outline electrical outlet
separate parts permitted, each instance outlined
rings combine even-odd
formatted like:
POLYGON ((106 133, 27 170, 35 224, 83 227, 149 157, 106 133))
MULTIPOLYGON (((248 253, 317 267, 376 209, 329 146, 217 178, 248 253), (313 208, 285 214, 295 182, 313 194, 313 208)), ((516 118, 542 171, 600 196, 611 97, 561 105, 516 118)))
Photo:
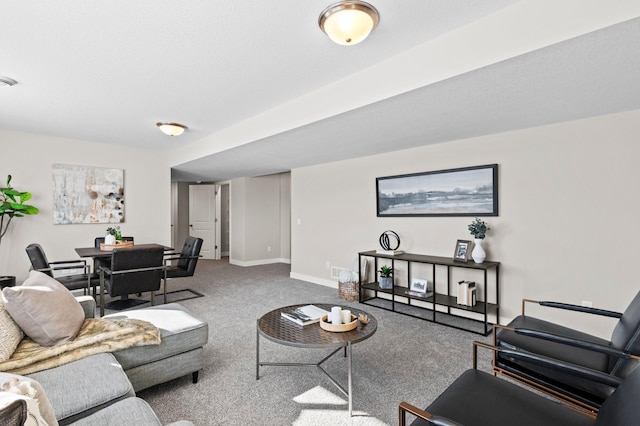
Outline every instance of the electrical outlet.
POLYGON ((271 246, 268 246, 267 248, 267 252, 271 252, 271 246))
POLYGON ((587 307, 593 307, 593 305, 591 301, 587 301, 583 300, 582 302, 582 306, 587 307))
POLYGON ((330 261, 326 261, 325 263, 325 267, 326 269, 330 269, 331 268, 330 261))

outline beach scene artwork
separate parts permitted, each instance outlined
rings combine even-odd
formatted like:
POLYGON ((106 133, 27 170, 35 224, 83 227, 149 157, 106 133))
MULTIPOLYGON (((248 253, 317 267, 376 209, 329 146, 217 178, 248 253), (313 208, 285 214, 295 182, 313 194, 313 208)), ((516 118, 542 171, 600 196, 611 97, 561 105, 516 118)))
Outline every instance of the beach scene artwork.
POLYGON ((377 178, 377 202, 378 216, 497 216, 497 165, 493 165, 454 169, 406 175, 377 178))

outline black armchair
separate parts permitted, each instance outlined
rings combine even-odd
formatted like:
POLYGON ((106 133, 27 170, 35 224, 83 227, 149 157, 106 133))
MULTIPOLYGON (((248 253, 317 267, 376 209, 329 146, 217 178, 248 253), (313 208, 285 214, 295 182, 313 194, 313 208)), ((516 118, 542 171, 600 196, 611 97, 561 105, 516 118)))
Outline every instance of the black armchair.
POLYGON ((68 260, 49 262, 43 249, 38 243, 31 243, 26 248, 26 252, 30 260, 33 269, 44 273, 54 278, 70 290, 84 290, 85 294, 93 287, 97 286, 99 282, 99 276, 95 273, 90 273, 89 267, 84 259, 68 260), (83 273, 79 274, 58 276, 54 276, 54 271, 67 269, 82 269, 83 273))
POLYGON ((100 315, 104 316, 104 295, 105 291, 112 297, 122 296, 120 300, 113 301, 105 306, 110 309, 119 310, 125 309, 147 302, 142 300, 128 298, 128 294, 151 292, 151 305, 154 305, 154 292, 159 290, 164 273, 164 265, 163 261, 164 247, 159 245, 150 244, 124 248, 115 248, 112 252, 110 269, 103 267, 99 270, 100 280, 100 304, 101 308, 100 315))
POLYGON ((181 251, 179 255, 176 253, 168 253, 165 259, 166 265, 164 279, 164 303, 167 304, 167 279, 172 278, 189 277, 193 277, 204 239, 188 236, 185 240, 181 251))
MULTIPOLYGON (((640 365, 640 317, 640 293, 639 291, 623 313, 562 303, 523 300, 523 313, 512 321, 505 327, 495 325, 494 334, 494 344, 503 348, 519 349, 575 364, 624 379, 640 365), (525 315, 525 303, 536 303, 545 307, 561 309, 614 318, 618 320, 609 341, 580 331, 534 317, 525 315)), ((495 358, 494 371, 529 384, 583 406, 597 409, 613 391, 613 387, 587 379, 549 369, 499 352, 495 358)))
POLYGON ((624 380, 599 372, 533 354, 515 350, 494 348, 497 352, 533 363, 580 376, 589 377, 593 380, 606 382, 616 388, 610 396, 605 400, 597 414, 586 411, 580 411, 488 373, 473 368, 465 372, 424 410, 403 401, 399 407, 399 426, 406 426, 407 412, 417 417, 410 426, 438 425, 443 426, 475 425, 488 426, 516 425, 523 426, 588 426, 623 426, 636 424, 640 415, 640 369, 636 370, 624 380))

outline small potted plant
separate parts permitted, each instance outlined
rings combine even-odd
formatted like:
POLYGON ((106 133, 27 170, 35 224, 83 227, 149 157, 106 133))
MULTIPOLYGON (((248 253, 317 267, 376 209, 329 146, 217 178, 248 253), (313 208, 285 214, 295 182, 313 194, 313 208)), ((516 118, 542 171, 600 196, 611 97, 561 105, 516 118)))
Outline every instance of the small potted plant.
POLYGON ((106 231, 107 233, 105 237, 105 244, 108 245, 113 245, 116 243, 116 239, 117 231, 116 227, 108 227, 106 231))
POLYGON ((482 242, 486 236, 486 232, 490 230, 486 222, 476 217, 474 221, 468 225, 468 229, 470 232, 470 234, 474 236, 474 247, 471 253, 473 260, 477 263, 482 263, 486 257, 486 253, 483 247, 482 242))
POLYGON ((393 276, 392 278, 393 269, 385 265, 379 269, 380 276, 379 279, 379 284, 380 288, 387 289, 391 289, 393 286, 393 276))

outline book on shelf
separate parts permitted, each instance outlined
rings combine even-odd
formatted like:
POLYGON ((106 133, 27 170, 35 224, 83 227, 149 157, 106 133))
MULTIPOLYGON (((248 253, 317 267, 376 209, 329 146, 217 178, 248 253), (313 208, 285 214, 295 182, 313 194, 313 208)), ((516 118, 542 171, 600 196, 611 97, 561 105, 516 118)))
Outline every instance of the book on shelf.
POLYGON ((467 306, 475 306, 476 302, 476 283, 471 281, 458 281, 457 296, 457 304, 467 306))
POLYGON ((295 323, 303 326, 319 322, 322 317, 329 314, 329 312, 314 305, 307 305, 298 308, 280 312, 282 317, 295 323))

